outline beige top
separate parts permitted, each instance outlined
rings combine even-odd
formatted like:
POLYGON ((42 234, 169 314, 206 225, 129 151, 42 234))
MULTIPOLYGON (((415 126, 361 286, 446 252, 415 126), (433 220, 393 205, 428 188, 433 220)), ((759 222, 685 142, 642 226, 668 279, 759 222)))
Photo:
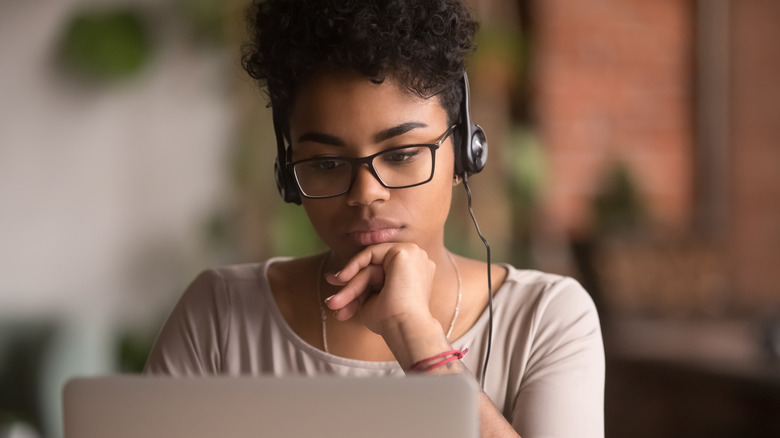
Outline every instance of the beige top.
MULTIPOLYGON (((591 298, 575 280, 537 271, 519 270, 507 265, 508 275, 504 284, 494 295, 494 323, 492 347, 484 390, 498 409, 524 438, 553 437, 603 437, 604 352, 598 316, 591 298)), ((186 291, 170 315, 159 336, 146 364, 146 373, 180 376, 212 374, 237 375, 327 374, 345 376, 404 375, 397 362, 369 362, 338 357, 314 347, 296 335, 283 318, 272 296, 267 276, 267 268, 271 263, 285 259, 275 258, 260 264, 237 265, 208 270, 199 275, 186 291)), ((470 349, 462 361, 477 378, 481 378, 487 338, 488 314, 487 309, 470 330, 452 343, 455 349, 470 349)))

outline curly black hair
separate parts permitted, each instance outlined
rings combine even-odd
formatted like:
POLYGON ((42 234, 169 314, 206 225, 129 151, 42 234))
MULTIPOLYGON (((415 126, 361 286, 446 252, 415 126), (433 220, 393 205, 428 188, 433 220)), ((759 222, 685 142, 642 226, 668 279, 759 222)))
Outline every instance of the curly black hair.
POLYGON ((389 76, 402 87, 423 98, 438 96, 452 123, 459 119, 459 103, 462 97, 462 89, 458 84, 465 69, 465 59, 474 49, 474 38, 478 25, 465 5, 458 0, 268 0, 254 3, 248 10, 249 40, 242 46, 242 65, 249 75, 267 87, 270 103, 286 133, 288 128, 287 123, 299 86, 314 73, 326 69, 347 69, 356 71, 375 82, 380 82, 389 76))

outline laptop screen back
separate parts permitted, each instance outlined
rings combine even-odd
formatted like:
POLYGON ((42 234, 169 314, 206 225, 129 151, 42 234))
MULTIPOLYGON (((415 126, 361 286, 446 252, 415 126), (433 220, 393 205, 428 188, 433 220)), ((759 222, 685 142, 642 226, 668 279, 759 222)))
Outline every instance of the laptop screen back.
POLYGON ((306 377, 237 377, 171 378, 136 376, 122 376, 76 379, 69 381, 63 392, 65 438, 211 437, 337 437, 341 438, 368 437, 446 436, 450 438, 475 438, 479 436, 478 413, 478 391, 474 382, 464 376, 449 375, 436 377, 421 376, 374 378, 306 377))

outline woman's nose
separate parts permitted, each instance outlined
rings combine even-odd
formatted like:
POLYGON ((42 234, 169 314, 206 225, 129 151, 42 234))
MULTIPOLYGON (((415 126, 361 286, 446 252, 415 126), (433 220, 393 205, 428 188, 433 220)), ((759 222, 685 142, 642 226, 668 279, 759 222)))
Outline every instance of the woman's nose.
POLYGON ((375 201, 388 199, 390 191, 382 185, 376 176, 366 164, 360 166, 356 171, 355 177, 351 188, 347 195, 347 200, 350 205, 369 205, 375 201))

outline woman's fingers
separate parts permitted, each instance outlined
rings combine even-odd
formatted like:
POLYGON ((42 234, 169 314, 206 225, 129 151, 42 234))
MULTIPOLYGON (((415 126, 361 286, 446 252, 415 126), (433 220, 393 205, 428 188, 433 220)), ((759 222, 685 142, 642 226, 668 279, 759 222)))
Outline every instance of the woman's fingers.
POLYGON ((344 321, 349 319, 356 314, 359 309, 360 303, 358 299, 355 299, 347 304, 347 305, 339 309, 334 312, 334 317, 340 321, 344 321))
POLYGON ((326 306, 332 310, 339 310, 344 308, 352 303, 359 304, 357 300, 361 295, 365 295, 379 290, 384 280, 384 273, 380 265, 370 265, 359 271, 345 283, 340 282, 333 274, 329 274, 326 279, 329 283, 339 285, 343 284, 344 286, 339 292, 330 297, 326 301, 326 306))
POLYGON ((372 292, 366 291, 350 302, 342 308, 335 311, 334 315, 337 320, 344 321, 349 319, 353 317, 360 309, 363 304, 372 294, 372 292))
POLYGON ((333 285, 342 286, 341 290, 326 300, 326 306, 335 312, 336 319, 347 320, 359 312, 369 328, 380 330, 385 321, 402 317, 413 317, 418 314, 428 311, 431 284, 436 265, 429 258, 426 252, 416 245, 408 243, 388 243, 368 247, 353 256, 338 273, 326 275, 326 281, 333 285))
POLYGON ((331 277, 335 280, 330 284, 337 284, 337 282, 345 283, 349 281, 362 270, 372 265, 379 265, 381 266, 387 253, 395 244, 378 244, 366 248, 358 253, 350 259, 340 271, 331 277))

